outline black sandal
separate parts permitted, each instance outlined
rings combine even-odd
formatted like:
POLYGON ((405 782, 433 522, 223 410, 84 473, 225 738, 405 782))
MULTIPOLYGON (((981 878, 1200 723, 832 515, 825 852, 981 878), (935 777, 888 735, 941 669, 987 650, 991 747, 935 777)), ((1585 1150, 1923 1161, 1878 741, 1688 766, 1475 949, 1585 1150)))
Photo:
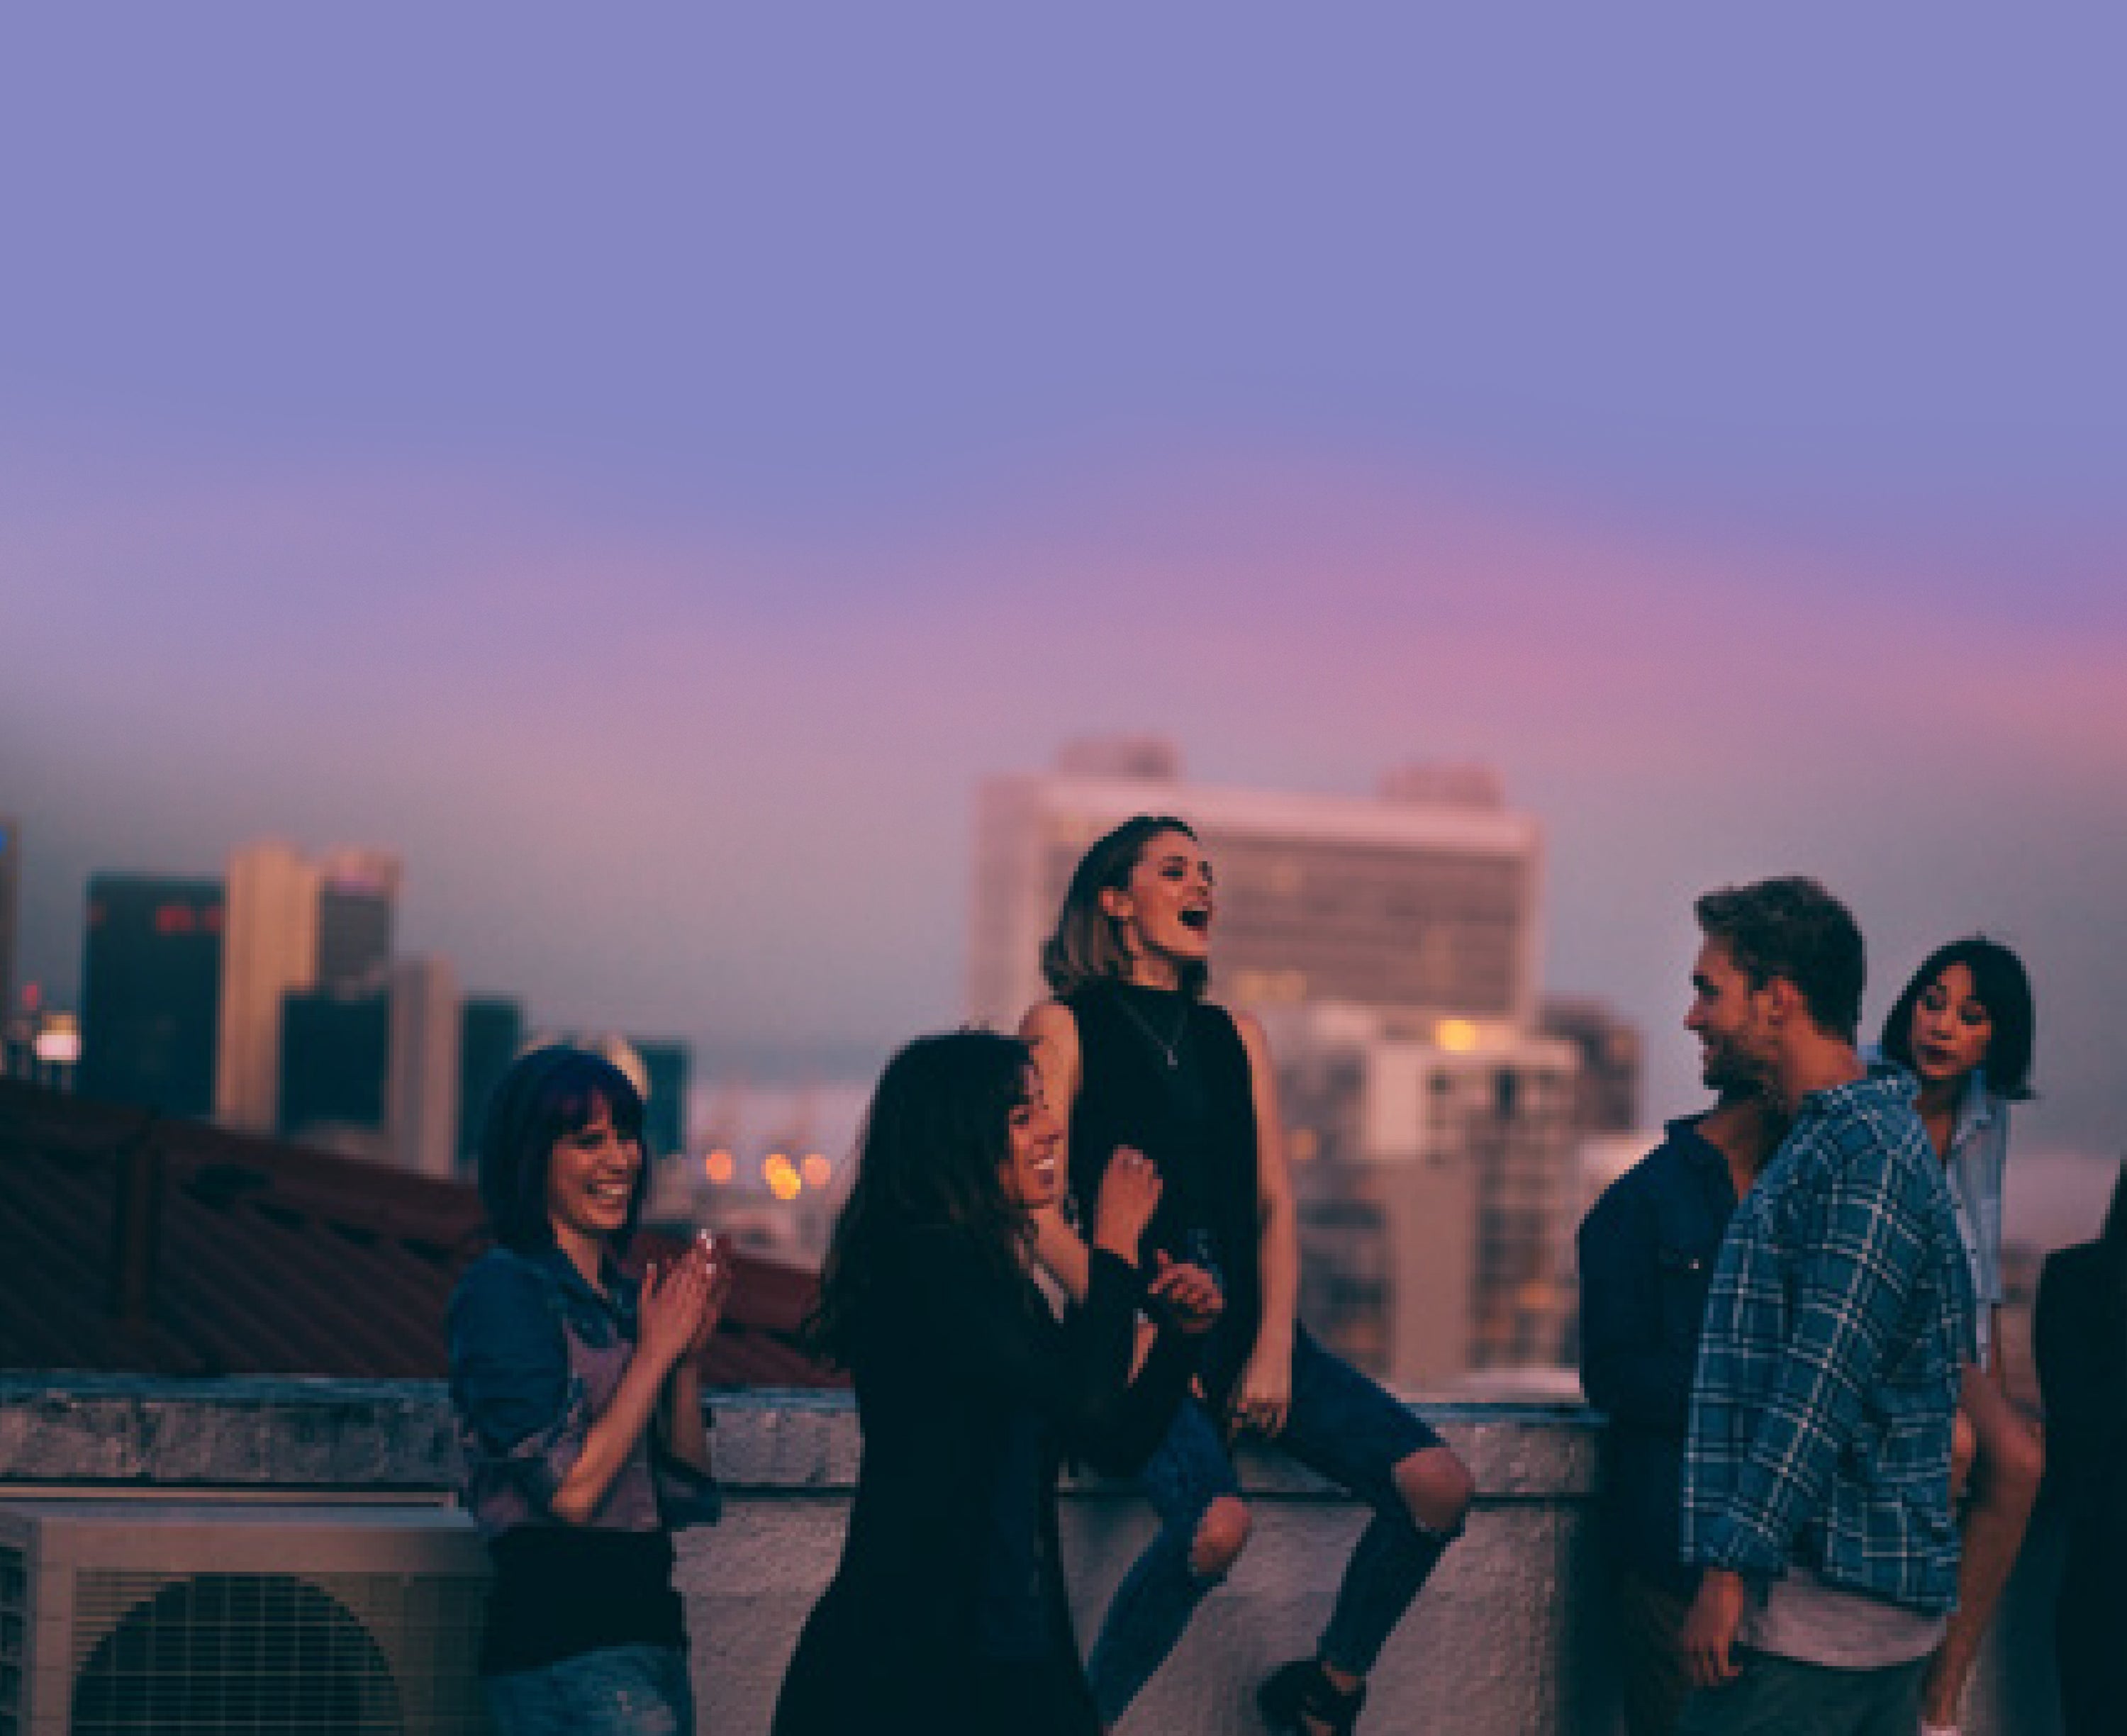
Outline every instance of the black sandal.
POLYGON ((1315 1658, 1296 1660, 1281 1667, 1263 1681, 1257 1692, 1257 1705, 1266 1722, 1281 1736, 1313 1736, 1305 1719, 1315 1719, 1332 1736, 1350 1736, 1367 1697, 1365 1683, 1348 1691, 1338 1689, 1325 1677, 1315 1658))

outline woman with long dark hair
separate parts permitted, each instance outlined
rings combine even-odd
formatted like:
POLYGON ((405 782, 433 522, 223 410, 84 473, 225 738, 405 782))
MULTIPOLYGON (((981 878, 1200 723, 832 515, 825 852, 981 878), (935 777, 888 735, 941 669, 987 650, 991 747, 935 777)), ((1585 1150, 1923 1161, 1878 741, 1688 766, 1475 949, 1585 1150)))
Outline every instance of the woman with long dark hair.
POLYGON ((495 1088, 480 1138, 479 1182, 496 1246, 468 1270, 449 1303, 450 1384, 467 1466, 466 1501, 489 1540, 494 1565, 481 1667, 495 1724, 509 1736, 685 1736, 694 1728, 683 1612, 673 1582, 672 1529, 717 1516, 696 1356, 713 1332, 729 1280, 702 1243, 637 1284, 618 1266, 637 1226, 647 1185, 641 1096, 623 1073, 595 1053, 555 1046, 521 1056, 495 1088))
MULTIPOLYGON (((1032 1008, 1023 1023, 1052 1103, 1068 1122, 1071 1195, 1082 1211, 1123 1155, 1148 1153, 1167 1185, 1144 1243, 1161 1255, 1206 1262, 1224 1283, 1226 1309, 1206 1350, 1201 1398, 1183 1404, 1141 1479, 1162 1528, 1115 1594, 1088 1667, 1101 1719, 1111 1726, 1177 1642, 1198 1604, 1239 1558, 1250 1522, 1227 1450, 1236 1431, 1274 1444, 1373 1507, 1315 1653, 1278 1668, 1258 1690, 1262 1713, 1277 1730, 1332 1734, 1353 1729, 1376 1656, 1461 1523, 1473 1491, 1467 1471, 1429 1427, 1372 1382, 1322 1349, 1296 1321, 1299 1254, 1272 1057, 1260 1025, 1205 998, 1216 899, 1210 867, 1191 827, 1173 816, 1144 815, 1130 820, 1092 845, 1075 869, 1042 963, 1054 998, 1032 1008)), ((1043 1259, 1074 1294, 1084 1281, 1082 1246, 1061 1213, 1045 1214, 1041 1227, 1043 1259)))
POLYGON ((1149 1283, 1138 1265, 1138 1242, 1161 1197, 1160 1178, 1143 1159, 1119 1162, 1094 1203, 1085 1305, 1059 1324, 1032 1276, 1033 1213, 1050 1208, 1064 1186, 1062 1138, 1023 1043, 991 1033, 968 1032, 917 1038, 885 1068, 868 1112, 852 1190, 836 1224, 810 1327, 816 1345, 853 1375, 863 1445, 856 1492, 841 1565, 801 1635, 775 1713, 775 1736, 844 1736, 855 1730, 923 1731, 945 1736, 1098 1736, 1078 1657, 1059 1560, 1054 1486, 1061 1455, 1076 1451, 1108 1468, 1135 1467, 1159 1439, 1195 1365, 1195 1341, 1217 1316, 1218 1291, 1206 1274, 1172 1261, 1156 1261, 1149 1283), (1141 1307, 1165 1322, 1135 1379, 1131 1375, 1134 1324, 1141 1307))
POLYGON ((2014 951, 1980 934, 1939 947, 1922 962, 1887 1015, 1879 1043, 1882 1057, 1917 1080, 1916 1106, 1945 1170, 1972 1277, 1977 1324, 1976 1361, 1965 1369, 1956 1427, 1956 1463, 1971 1495, 1963 1515, 1958 1606, 1923 1682, 1921 1707, 1925 1736, 1955 1736, 1964 1687, 2025 1531, 2044 1469, 2041 1440, 2009 1401, 1999 1331, 2002 1190, 2012 1103, 2027 1099, 2035 1033, 2033 999, 2025 969, 2014 951))
POLYGON ((2099 1239, 2050 1254, 2042 1268, 2035 1318, 2035 1356, 2047 1429, 2049 1472, 2067 1537, 2067 1557, 2055 1609, 2055 1639, 2064 1736, 2117 1736, 2127 1721, 2127 1162, 2123 1162, 2099 1239))

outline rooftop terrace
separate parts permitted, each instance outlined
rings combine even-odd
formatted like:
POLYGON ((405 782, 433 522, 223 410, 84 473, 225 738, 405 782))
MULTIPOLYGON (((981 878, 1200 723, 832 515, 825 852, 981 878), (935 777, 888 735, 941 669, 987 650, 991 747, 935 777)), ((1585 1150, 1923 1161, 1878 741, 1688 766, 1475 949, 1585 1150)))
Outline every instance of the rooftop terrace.
MULTIPOLYGON (((1590 1502, 1600 1421, 1581 1407, 1467 1406, 1428 1412, 1474 1470, 1480 1492, 1466 1536, 1448 1557, 1377 1673, 1368 1728, 1473 1736, 1609 1736, 1615 1712, 1590 1502)), ((0 1376, 0 1485, 11 1497, 40 1493, 371 1499, 433 1497, 452 1484, 453 1439, 446 1395, 437 1383, 253 1378, 176 1380, 111 1376, 0 1376)), ((758 1390, 718 1395, 716 1450, 731 1499, 722 1526, 683 1535, 680 1557, 705 1731, 762 1731, 796 1630, 835 1563, 856 1465, 859 1437, 846 1393, 758 1390)), ((1182 1736, 1257 1729, 1247 1698, 1254 1679, 1313 1635, 1361 1515, 1304 1472, 1262 1458, 1242 1468, 1258 1515, 1256 1535, 1231 1583, 1213 1599, 1125 1728, 1182 1736)), ((2043 1510, 1972 1698, 1969 1736, 2054 1736, 2049 1613, 2058 1548, 2043 1510)), ((1085 1480, 1066 1490, 1064 1540, 1082 1626, 1087 1626, 1147 1531, 1142 1504, 1108 1484, 1085 1480)))

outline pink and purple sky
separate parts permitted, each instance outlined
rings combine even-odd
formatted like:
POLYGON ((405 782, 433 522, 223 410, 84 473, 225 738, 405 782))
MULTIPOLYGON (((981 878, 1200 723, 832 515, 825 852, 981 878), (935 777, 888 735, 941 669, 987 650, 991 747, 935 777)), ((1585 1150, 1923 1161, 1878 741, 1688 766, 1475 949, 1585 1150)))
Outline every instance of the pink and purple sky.
POLYGON ((214 873, 238 840, 369 841, 404 854, 403 944, 450 955, 469 986, 519 993, 539 1019, 687 1034, 703 1072, 858 1059, 958 1015, 973 788, 1088 731, 1160 731, 1206 781, 1355 791, 1410 757, 1488 759, 1550 834, 1549 982, 1608 996, 1647 1028, 1651 1114, 1697 1099, 1681 1014, 1698 889, 1800 868, 1846 895, 1873 940, 1879 1010, 1929 944, 1981 925, 2025 949, 2041 997, 2035 1146, 2101 1154, 2127 1144, 2127 241, 2115 216, 2127 25, 2092 7, 2013 17, 1968 6, 1797 7, 1749 17, 1679 5, 1414 17, 1408 7, 1091 7, 1045 19, 976 5, 590 13, 547 5, 301 8, 209 4, 11 18, 0 78, 0 809, 23 822, 25 972, 72 992, 84 878, 94 868, 214 873))

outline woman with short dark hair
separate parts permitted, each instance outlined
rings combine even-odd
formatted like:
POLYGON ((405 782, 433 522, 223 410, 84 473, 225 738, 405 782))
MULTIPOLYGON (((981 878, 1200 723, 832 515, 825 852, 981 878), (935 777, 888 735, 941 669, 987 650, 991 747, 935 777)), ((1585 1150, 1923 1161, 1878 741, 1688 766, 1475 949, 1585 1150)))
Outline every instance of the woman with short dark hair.
POLYGON ((1159 1177, 1143 1159, 1118 1163, 1095 1204, 1085 1305, 1059 1324, 1031 1275, 1032 1213, 1049 1208, 1063 1190, 1062 1137, 1021 1042, 987 1032, 964 1032, 915 1040, 884 1069, 867 1114, 854 1183, 833 1233, 810 1327, 813 1342, 853 1376, 863 1442, 856 1491, 841 1564, 801 1634, 775 1712, 775 1736, 845 1736, 854 1730, 919 1731, 945 1736, 1099 1736, 1070 1624, 1054 1492, 1061 1455, 1072 1451, 1116 1470, 1135 1468, 1157 1443, 1195 1365, 1194 1340, 1217 1316, 1217 1290, 1207 1275, 1172 1261, 1157 1264, 1148 1283, 1137 1262, 1138 1241, 1161 1197, 1159 1177), (1164 1322, 1142 1369, 1132 1379, 1133 1325, 1140 1307, 1164 1322))
MULTIPOLYGON (((1352 1729, 1378 1653, 1461 1522, 1473 1492, 1468 1472, 1433 1431, 1401 1403, 1317 1344, 1296 1321, 1299 1252, 1272 1061, 1260 1024, 1205 999, 1216 901, 1210 867, 1193 831, 1177 817, 1143 814, 1118 826, 1089 848, 1073 875, 1042 963, 1054 998, 1030 1010, 1022 1024, 1058 1114, 1068 1119, 1071 1193, 1082 1210, 1121 1154, 1149 1153, 1166 1182, 1160 1208, 1144 1235, 1147 1248, 1210 1264, 1225 1286, 1226 1310, 1205 1352, 1201 1399, 1182 1405, 1142 1480, 1163 1526, 1116 1592, 1088 1667, 1101 1719, 1112 1725, 1178 1641, 1198 1603, 1233 1566, 1250 1524, 1227 1449, 1234 1431, 1253 1432, 1370 1503, 1375 1516, 1358 1542, 1315 1653, 1279 1667, 1258 1688, 1258 1708, 1277 1731, 1331 1734, 1352 1729)), ((1084 1254, 1070 1225, 1054 1212, 1041 1219, 1042 1257, 1073 1294, 1083 1282, 1084 1254)))
POLYGON ((694 1728, 683 1611, 672 1581, 671 1529, 714 1518, 717 1503, 695 1358, 713 1332, 729 1280, 704 1243, 637 1283, 620 1270, 647 1190, 641 1096, 620 1070, 592 1052, 552 1046, 519 1057, 497 1086, 481 1134, 478 1181, 497 1246, 468 1269, 449 1303, 450 1384, 466 1465, 465 1500, 489 1540, 494 1565, 481 1665, 492 1717, 508 1736, 585 1731, 619 1736, 685 1736, 694 1728))
POLYGON ((2011 1103, 2029 1098, 2035 1029, 2033 996, 2024 966, 2013 950, 1975 934, 1939 947, 1922 962, 1888 1013, 1878 1045, 1882 1057, 1916 1079, 1916 1108, 1945 1169, 1973 1281, 1978 1360, 1965 1369, 1954 1436, 1955 1463, 1971 1491, 1962 1516, 1958 1606, 1923 1682, 1921 1706, 1925 1736, 1954 1736, 1965 1684, 2021 1543, 2043 1473, 2042 1442, 2009 1401, 1999 1328, 2002 1194, 2011 1103))

